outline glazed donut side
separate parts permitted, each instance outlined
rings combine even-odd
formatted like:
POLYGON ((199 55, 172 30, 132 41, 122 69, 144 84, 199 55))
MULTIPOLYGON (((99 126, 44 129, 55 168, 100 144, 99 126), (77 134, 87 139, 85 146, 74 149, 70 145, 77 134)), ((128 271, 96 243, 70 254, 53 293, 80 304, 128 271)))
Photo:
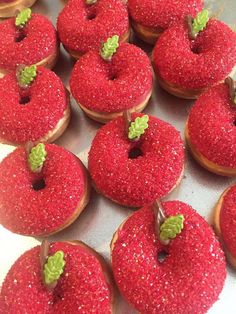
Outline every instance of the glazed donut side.
POLYGON ((23 9, 27 7, 31 7, 37 0, 12 0, 14 1, 6 2, 0 2, 0 18, 6 18, 14 16, 17 10, 21 11, 23 9))

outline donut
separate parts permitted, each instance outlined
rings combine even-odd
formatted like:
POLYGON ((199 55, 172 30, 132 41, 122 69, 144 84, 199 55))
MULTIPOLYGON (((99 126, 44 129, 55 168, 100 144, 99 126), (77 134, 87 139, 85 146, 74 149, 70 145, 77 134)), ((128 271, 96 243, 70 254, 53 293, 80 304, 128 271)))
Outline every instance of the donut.
POLYGON ((195 39, 192 39, 189 34, 189 24, 185 21, 180 22, 172 26, 161 35, 153 51, 153 60, 154 68, 158 82, 167 92, 181 98, 192 99, 198 98, 201 93, 212 86, 223 81, 229 74, 234 72, 236 64, 236 33, 231 30, 227 25, 220 21, 213 19, 209 19, 204 30, 199 32, 195 39))
POLYGON ((221 240, 223 244, 226 254, 228 260, 235 269, 236 267, 236 210, 235 212, 236 204, 236 183, 234 185, 228 188, 224 191, 215 207, 214 214, 214 225, 216 232, 221 240))
POLYGON ((130 15, 132 28, 137 36, 144 41, 148 43, 154 45, 160 35, 173 23, 184 19, 186 15, 190 15, 194 17, 198 11, 202 10, 203 6, 203 0, 181 0, 177 1, 169 0, 155 0, 157 1, 149 0, 128 0, 128 10, 130 15))
MULTIPOLYGON (((41 158, 42 150, 46 158, 39 172, 37 169, 32 170, 29 166, 29 155, 25 148, 19 146, 3 160, 0 165, 0 184, 1 188, 0 199, 0 224, 11 231, 18 234, 34 236, 47 236, 60 231, 70 225, 80 214, 88 202, 90 191, 88 179, 85 168, 80 160, 71 153, 63 148, 53 144, 45 144, 39 143, 35 148, 41 149, 40 154, 38 158, 41 158)), ((29 152, 33 153, 33 147, 29 152)))
POLYGON ((155 216, 152 206, 145 206, 133 214, 123 223, 115 234, 111 243, 112 268, 115 280, 123 297, 139 312, 143 314, 151 314, 155 313, 162 314, 204 314, 217 301, 224 284, 226 276, 226 267, 224 255, 211 227, 191 206, 179 201, 169 201, 162 204, 167 217, 178 214, 184 215, 183 230, 167 245, 162 244, 155 232, 155 216))
POLYGON ((44 285, 40 260, 40 247, 37 246, 25 252, 12 266, 5 279, 1 290, 0 299, 0 312, 11 314, 29 312, 29 308, 32 313, 107 313, 112 313, 113 305, 113 285, 108 267, 102 257, 91 248, 79 241, 71 241, 69 242, 55 242, 50 244, 48 260, 59 252, 63 255, 64 267, 63 271, 58 280, 55 288, 49 289, 44 285))
POLYGON ((58 17, 57 26, 59 37, 64 47, 73 58, 77 59, 88 51, 93 50, 97 51, 100 49, 101 43, 106 41, 110 37, 114 35, 120 36, 120 42, 128 41, 130 36, 128 13, 126 6, 121 0, 97 0, 91 1, 87 0, 70 0, 66 5, 58 17))
POLYGON ((193 156, 204 168, 216 174, 226 176, 236 176, 236 130, 235 126, 236 120, 236 108, 231 100, 228 86, 224 82, 213 87, 200 96, 192 108, 189 115, 185 130, 186 140, 193 156))
POLYGON ((78 60, 73 70, 70 82, 70 88, 73 96, 83 111, 91 118, 99 122, 105 123, 121 115, 123 111, 128 109, 133 112, 139 112, 143 110, 147 104, 152 92, 152 68, 148 56, 141 49, 134 45, 126 43, 121 43, 110 61, 104 60, 99 52, 93 51, 88 52, 78 60))
POLYGON ((17 10, 21 10, 25 8, 26 7, 30 7, 37 1, 35 0, 0 0, 0 18, 5 18, 14 16, 17 10))
POLYGON ((15 70, 18 65, 30 65, 35 64, 49 68, 52 68, 56 63, 58 55, 58 43, 56 31, 53 25, 45 16, 38 14, 32 14, 30 9, 25 9, 20 14, 26 10, 28 14, 28 20, 24 24, 24 26, 16 26, 16 21, 17 17, 8 19, 0 23, 0 77, 4 76, 7 73, 15 70))
POLYGON ((70 101, 68 93, 65 89, 61 80, 54 72, 43 67, 37 67, 35 80, 26 88, 21 88, 17 79, 16 70, 6 75, 0 81, 0 142, 12 145, 24 145, 28 142, 53 142, 63 133, 68 125, 70 118, 70 101))
POLYGON ((88 163, 88 168, 94 185, 97 191, 113 201, 125 206, 136 207, 140 207, 168 194, 181 181, 184 167, 184 153, 183 142, 178 131, 171 125, 155 117, 139 114, 132 114, 132 119, 135 124, 138 118, 145 117, 149 118, 148 127, 138 140, 131 141, 127 138, 125 121, 123 117, 119 117, 109 122, 100 129, 93 140, 89 154, 88 163))

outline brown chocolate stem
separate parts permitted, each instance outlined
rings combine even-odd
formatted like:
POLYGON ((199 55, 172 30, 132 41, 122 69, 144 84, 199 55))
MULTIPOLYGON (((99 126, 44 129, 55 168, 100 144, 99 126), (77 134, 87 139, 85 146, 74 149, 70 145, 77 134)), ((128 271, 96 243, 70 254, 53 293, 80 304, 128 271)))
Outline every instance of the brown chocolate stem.
POLYGON ((235 101, 234 101, 236 94, 236 86, 235 82, 231 77, 227 77, 225 80, 225 84, 228 85, 229 89, 229 92, 231 100, 235 106, 235 101))
POLYGON ((196 39, 197 35, 193 32, 193 18, 189 15, 188 14, 185 18, 188 28, 189 39, 190 38, 192 40, 196 39))
POLYGON ((45 282, 44 275, 44 267, 47 261, 49 253, 50 244, 48 240, 46 239, 44 239, 41 244, 40 251, 40 259, 41 273, 42 281, 44 285, 47 289, 52 290, 56 287, 57 283, 57 281, 54 282, 49 285, 45 282))
POLYGON ((128 136, 129 130, 130 125, 132 121, 131 116, 131 114, 129 110, 125 110, 123 113, 123 117, 125 122, 125 128, 127 136, 128 136))
POLYGON ((155 220, 155 233, 160 242, 165 245, 168 245, 170 241, 168 240, 164 241, 160 239, 160 228, 162 224, 163 224, 167 217, 166 216, 164 212, 164 210, 160 201, 158 200, 156 200, 153 204, 152 206, 153 208, 155 220))
POLYGON ((20 78, 20 74, 22 70, 27 66, 22 64, 20 66, 19 64, 16 68, 16 76, 18 84, 21 89, 25 89, 29 87, 24 85, 23 85, 19 82, 21 82, 20 78))

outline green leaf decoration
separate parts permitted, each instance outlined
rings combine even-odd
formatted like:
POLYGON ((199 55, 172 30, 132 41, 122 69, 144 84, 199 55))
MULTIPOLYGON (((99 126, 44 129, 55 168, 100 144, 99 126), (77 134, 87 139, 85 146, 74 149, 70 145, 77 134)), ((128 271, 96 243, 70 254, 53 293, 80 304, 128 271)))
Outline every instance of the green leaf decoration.
POLYGON ((42 143, 40 143, 36 145, 36 146, 32 148, 28 158, 29 165, 32 172, 36 172, 40 171, 46 159, 47 153, 45 149, 45 145, 42 143))
POLYGON ((113 55, 116 51, 119 46, 119 36, 117 35, 112 36, 114 37, 108 38, 108 39, 103 45, 101 51, 101 57, 105 60, 109 60, 111 59, 113 55))
POLYGON ((18 14, 16 17, 15 21, 15 25, 18 27, 24 27, 29 20, 30 20, 32 13, 32 12, 30 8, 26 8, 24 9, 19 13, 18 14))
POLYGON ((26 87, 32 83, 36 77, 37 75, 37 66, 35 65, 30 65, 32 66, 27 66, 20 70, 19 75, 19 82, 20 86, 26 87))
POLYGON ((207 23, 209 20, 209 14, 208 10, 204 9, 202 11, 198 13, 195 19, 193 19, 192 27, 192 31, 195 36, 206 27, 207 23))
POLYGON ((179 234, 180 234, 184 226, 184 216, 182 215, 177 215, 175 216, 171 216, 166 219, 163 223, 160 228, 160 239, 163 241, 170 240, 168 239, 173 239, 179 234))
POLYGON ((64 252, 62 251, 58 251, 52 256, 48 257, 46 264, 44 266, 44 271, 43 269, 45 283, 48 285, 52 284, 53 283, 59 279, 64 270, 65 263, 66 263, 64 259, 64 252))
POLYGON ((128 137, 130 140, 135 139, 141 138, 139 137, 143 134, 148 127, 148 123, 149 119, 148 115, 144 115, 144 116, 135 118, 135 121, 131 122, 131 124, 129 128, 128 137))

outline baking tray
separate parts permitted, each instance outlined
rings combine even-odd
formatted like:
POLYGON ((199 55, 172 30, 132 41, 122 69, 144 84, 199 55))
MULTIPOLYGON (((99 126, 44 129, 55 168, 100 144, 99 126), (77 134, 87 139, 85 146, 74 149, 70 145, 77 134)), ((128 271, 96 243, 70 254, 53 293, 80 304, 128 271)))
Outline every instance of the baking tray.
MULTIPOLYGON (((117 205, 93 191, 90 203, 81 215, 70 227, 56 235, 50 237, 50 241, 78 239, 82 240, 102 254, 109 263, 110 255, 109 245, 113 234, 124 219, 131 214, 132 210, 117 205)), ((166 199, 183 201, 189 204, 211 223, 212 219, 212 210, 221 193, 235 180, 211 174, 199 166, 186 150, 186 163, 184 179, 178 188, 171 193, 166 199)), ((87 166, 87 157, 91 142, 101 125, 92 121, 84 115, 72 98, 72 118, 69 127, 60 139, 56 143, 66 148, 80 157, 87 166)), ((154 92, 145 112, 158 117, 172 124, 184 135, 184 127, 192 102, 179 99, 166 93, 154 81, 154 92)), ((42 240, 13 234, 0 226, 0 286, 10 267, 19 256, 26 250, 38 244, 42 240)), ((210 310, 208 314, 236 314, 236 273, 228 266, 228 273, 224 288, 218 300, 210 310)), ((231 0, 205 1, 206 7, 210 9, 212 15, 220 18, 235 30, 236 0, 231 0)), ((46 15, 55 25, 58 14, 66 3, 62 0, 38 0, 32 11, 46 15)), ((54 71, 60 76, 67 88, 72 67, 74 62, 61 46, 61 54, 54 71)), ((119 296, 117 314, 132 314, 137 313, 119 296)), ((137 40, 133 35, 132 41, 143 49, 150 55, 152 48, 137 40)), ((0 144, 0 160, 14 148, 0 144)))

